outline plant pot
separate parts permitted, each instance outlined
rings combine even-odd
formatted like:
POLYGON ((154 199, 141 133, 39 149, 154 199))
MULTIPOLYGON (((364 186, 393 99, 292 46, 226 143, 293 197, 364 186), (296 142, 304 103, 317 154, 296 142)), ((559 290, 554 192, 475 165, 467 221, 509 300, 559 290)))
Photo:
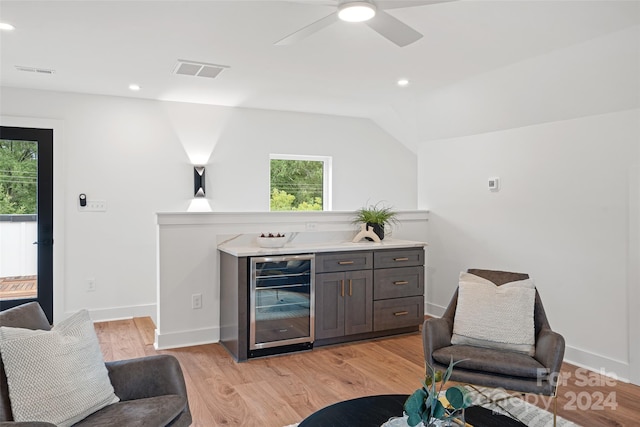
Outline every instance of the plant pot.
MULTIPOLYGON (((384 225, 382 224, 377 224, 367 223, 368 227, 373 229, 374 233, 382 240, 384 239, 384 225)), ((374 240, 366 236, 366 240, 372 241, 374 240)))

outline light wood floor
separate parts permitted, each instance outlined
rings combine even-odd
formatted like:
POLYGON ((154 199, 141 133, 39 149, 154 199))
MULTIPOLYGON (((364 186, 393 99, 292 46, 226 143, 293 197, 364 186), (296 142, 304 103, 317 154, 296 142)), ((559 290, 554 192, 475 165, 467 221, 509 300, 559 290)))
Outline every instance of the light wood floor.
MULTIPOLYGON (((102 347, 105 360, 117 360, 161 353, 172 354, 179 359, 184 373, 195 427, 235 426, 252 427, 279 427, 298 422, 316 410, 339 401, 366 395, 397 393, 411 394, 419 385, 424 371, 424 362, 421 335, 416 334, 346 345, 318 348, 313 351, 253 360, 238 365, 218 343, 157 352, 153 347, 154 324, 148 317, 130 320, 96 323, 96 330, 102 347)), ((614 385, 607 384, 604 378, 594 373, 590 376, 583 370, 565 363, 562 374, 568 378, 567 385, 560 388, 558 400, 558 414, 585 427, 616 426, 640 426, 640 387, 619 382, 614 385), (617 408, 611 407, 614 398, 617 408)))

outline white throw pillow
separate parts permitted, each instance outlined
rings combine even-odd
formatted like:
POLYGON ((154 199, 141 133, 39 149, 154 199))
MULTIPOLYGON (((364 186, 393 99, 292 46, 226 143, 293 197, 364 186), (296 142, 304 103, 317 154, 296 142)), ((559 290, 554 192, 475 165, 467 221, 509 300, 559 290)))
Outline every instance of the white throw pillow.
POLYGON ((82 310, 56 325, 49 331, 4 327, 0 327, 0 350, 7 377, 11 407, 15 421, 41 421, 53 423, 60 427, 71 426, 96 411, 120 400, 115 394, 106 369, 93 324, 86 310, 82 310))
POLYGON ((460 274, 459 290, 451 343, 455 345, 468 345, 520 352, 533 356, 535 352, 535 331, 534 318, 535 288, 532 278, 513 282, 498 286, 490 281, 475 275, 464 272, 460 274))

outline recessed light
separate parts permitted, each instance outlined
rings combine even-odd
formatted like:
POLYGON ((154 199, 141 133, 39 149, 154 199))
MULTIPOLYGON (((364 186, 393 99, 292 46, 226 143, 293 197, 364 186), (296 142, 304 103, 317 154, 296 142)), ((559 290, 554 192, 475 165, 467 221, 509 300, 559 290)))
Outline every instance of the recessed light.
POLYGON ((16 28, 12 25, 7 23, 1 22, 0 23, 0 30, 11 31, 15 29, 16 28))
POLYGON ((410 80, 402 78, 404 79, 400 79, 397 81, 397 85, 403 87, 407 86, 409 83, 409 81, 410 80))
POLYGON ((141 88, 141 86, 137 84, 130 84, 129 87, 130 90, 135 91, 139 91, 141 88))

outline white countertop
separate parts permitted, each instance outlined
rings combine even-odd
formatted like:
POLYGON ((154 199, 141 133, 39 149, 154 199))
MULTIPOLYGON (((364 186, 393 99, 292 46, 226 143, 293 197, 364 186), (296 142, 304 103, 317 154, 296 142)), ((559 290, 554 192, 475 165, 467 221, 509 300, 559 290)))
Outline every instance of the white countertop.
POLYGON ((217 246, 219 250, 232 255, 240 257, 251 256, 262 256, 292 254, 330 252, 362 250, 396 249, 403 248, 423 247, 427 245, 425 242, 393 239, 385 239, 378 243, 370 241, 362 241, 355 243, 348 241, 337 241, 298 243, 294 240, 280 248, 265 248, 259 247, 255 241, 248 243, 244 242, 240 243, 233 240, 222 243, 217 246))

